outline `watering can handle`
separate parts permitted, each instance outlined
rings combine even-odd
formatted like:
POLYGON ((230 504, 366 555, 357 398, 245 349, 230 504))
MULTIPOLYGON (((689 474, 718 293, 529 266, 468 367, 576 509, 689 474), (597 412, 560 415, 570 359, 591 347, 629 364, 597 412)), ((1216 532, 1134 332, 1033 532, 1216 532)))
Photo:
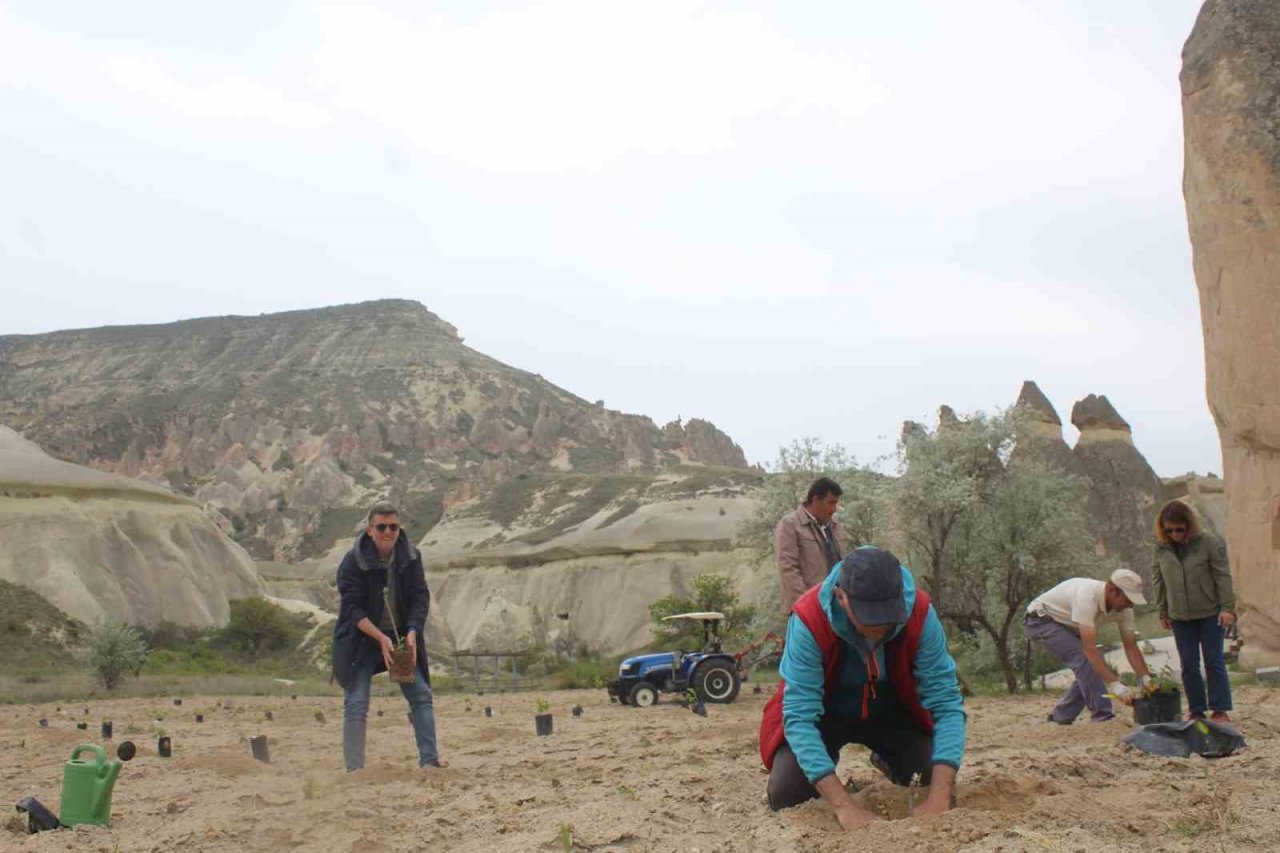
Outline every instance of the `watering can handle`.
POLYGON ((98 765, 102 765, 106 763, 106 755, 105 751, 102 747, 95 744, 82 744, 74 747, 71 757, 71 761, 76 761, 81 753, 86 752, 92 752, 96 755, 98 765))

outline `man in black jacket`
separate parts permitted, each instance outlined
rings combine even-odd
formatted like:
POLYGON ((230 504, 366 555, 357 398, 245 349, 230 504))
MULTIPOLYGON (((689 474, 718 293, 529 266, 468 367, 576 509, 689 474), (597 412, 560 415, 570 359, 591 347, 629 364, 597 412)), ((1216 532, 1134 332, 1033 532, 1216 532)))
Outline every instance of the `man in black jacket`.
POLYGON ((431 600, 420 553, 400 527, 396 506, 380 501, 368 512, 366 527, 342 561, 336 574, 340 601, 339 613, 333 636, 333 676, 344 689, 343 750, 346 769, 351 772, 364 766, 368 708, 372 676, 389 669, 397 638, 402 638, 413 656, 415 681, 399 685, 408 702, 419 754, 419 766, 443 766, 438 755, 432 697, 423 632, 431 600))

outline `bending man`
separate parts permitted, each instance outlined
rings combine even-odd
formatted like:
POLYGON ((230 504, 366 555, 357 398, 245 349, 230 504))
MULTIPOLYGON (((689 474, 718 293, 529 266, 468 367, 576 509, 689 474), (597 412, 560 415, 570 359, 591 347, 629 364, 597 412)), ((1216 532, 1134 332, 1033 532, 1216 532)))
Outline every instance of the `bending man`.
POLYGON ((1151 685, 1151 677, 1136 639, 1133 605, 1146 603, 1140 576, 1131 570, 1119 569, 1107 581, 1080 577, 1066 580, 1031 601, 1024 622, 1026 636, 1039 642, 1049 653, 1074 672, 1076 679, 1048 717, 1049 721, 1065 725, 1072 723, 1084 708, 1088 706, 1093 722, 1106 722, 1114 717, 1112 702, 1106 697, 1108 692, 1127 704, 1132 701, 1130 691, 1107 664, 1097 647, 1097 631, 1101 624, 1117 623, 1127 659, 1145 689, 1151 685))

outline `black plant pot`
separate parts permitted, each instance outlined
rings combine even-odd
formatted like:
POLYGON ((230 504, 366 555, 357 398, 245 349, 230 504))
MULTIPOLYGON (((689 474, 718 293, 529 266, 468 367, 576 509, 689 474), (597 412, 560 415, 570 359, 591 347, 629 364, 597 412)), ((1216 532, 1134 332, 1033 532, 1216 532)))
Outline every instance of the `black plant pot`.
POLYGON ((165 758, 171 757, 172 753, 172 746, 170 736, 158 737, 157 747, 158 753, 160 757, 165 758))
POLYGON ((1177 688, 1161 689, 1151 694, 1134 699, 1133 705, 1134 711, 1134 720, 1137 725, 1148 725, 1157 723, 1174 722, 1181 718, 1181 694, 1177 688))
POLYGON ((486 706, 484 710, 485 717, 489 718, 493 717, 493 710, 491 706, 486 706))
POLYGON ((552 734, 553 728, 553 715, 549 713, 535 715, 535 723, 536 731, 538 736, 548 736, 552 734))
POLYGON ((87 730, 87 723, 83 722, 77 722, 76 726, 78 730, 87 730))
POLYGON ((41 728, 48 728, 48 722, 47 718, 42 718, 37 722, 41 728))
POLYGON ((268 721, 274 721, 274 715, 272 711, 268 710, 265 713, 265 719, 268 721))
POLYGON ((195 722, 199 724, 199 723, 203 723, 204 719, 204 714, 195 714, 195 722))
POLYGON ((173 701, 174 706, 181 706, 182 704, 182 699, 178 698, 174 698, 173 701))
POLYGON ((572 709, 572 715, 575 717, 581 717, 583 713, 583 708, 579 705, 575 705, 572 709))
POLYGON ((107 741, 112 739, 113 729, 113 723, 105 720, 101 725, 101 736, 102 740, 107 741))
POLYGON ((136 745, 131 741, 126 740, 118 745, 116 753, 119 759, 126 762, 131 760, 136 754, 136 745))
POLYGON ((250 739, 251 750, 253 758, 264 763, 270 763, 268 740, 266 735, 260 735, 250 739))

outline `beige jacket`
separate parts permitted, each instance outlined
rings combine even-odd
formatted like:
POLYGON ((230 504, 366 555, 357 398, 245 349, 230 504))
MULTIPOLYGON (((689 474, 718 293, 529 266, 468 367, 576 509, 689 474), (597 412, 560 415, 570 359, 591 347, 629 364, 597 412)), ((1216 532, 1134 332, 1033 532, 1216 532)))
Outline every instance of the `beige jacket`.
MULTIPOLYGON (((775 559, 780 574, 781 590, 780 596, 783 612, 789 612, 795 601, 810 587, 820 584, 827 576, 834 563, 829 560, 818 525, 802 506, 783 516, 774 530, 775 559)), ((832 519, 828 528, 834 538, 838 560, 847 552, 849 543, 846 534, 838 522, 832 519)))

